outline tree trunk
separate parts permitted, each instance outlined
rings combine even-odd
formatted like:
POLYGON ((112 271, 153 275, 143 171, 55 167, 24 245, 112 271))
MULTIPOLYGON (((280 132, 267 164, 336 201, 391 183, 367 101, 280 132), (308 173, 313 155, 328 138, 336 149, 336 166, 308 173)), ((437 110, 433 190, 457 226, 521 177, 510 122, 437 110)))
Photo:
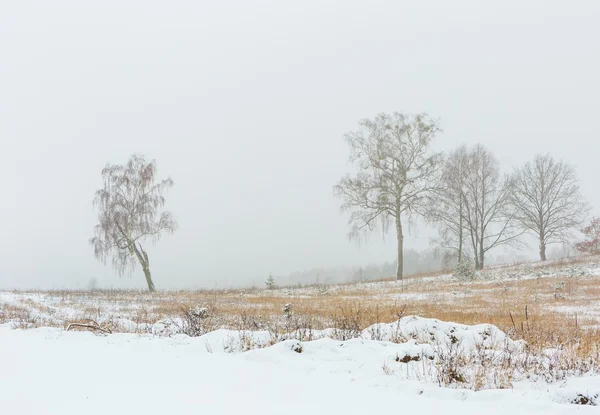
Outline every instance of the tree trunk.
POLYGON ((151 277, 151 273, 149 268, 143 268, 143 269, 148 287, 150 293, 151 292, 156 292, 156 290, 153 282, 151 277))
POLYGON ((539 225, 539 234, 538 232, 540 242, 539 247, 540 260, 543 262, 547 260, 546 253, 545 233, 546 227, 545 228, 546 223, 544 220, 544 215, 542 209, 538 209, 539 225))
POLYGON ((140 244, 139 246, 139 250, 135 243, 133 245, 135 253, 142 267, 146 280, 148 286, 149 292, 155 292, 156 289, 152 280, 149 264, 149 260, 148 256, 146 252, 140 244))
POLYGON ((458 236, 459 240, 458 255, 458 259, 457 263, 460 263, 462 261, 463 253, 462 254, 463 248, 463 214, 462 199, 462 195, 460 195, 459 210, 459 232, 458 236))
POLYGON ((479 254, 479 268, 477 269, 482 270, 484 267, 484 257, 485 253, 483 245, 483 240, 480 241, 479 254))
POLYGON ((471 242, 471 248, 473 249, 472 254, 473 252, 473 258, 475 262, 475 269, 477 270, 479 269, 479 265, 478 246, 478 238, 475 234, 473 226, 471 224, 467 225, 470 226, 469 231, 471 242))
POLYGON ((484 222, 483 218, 484 216, 482 213, 481 217, 482 217, 480 229, 479 242, 479 268, 477 269, 482 270, 484 267, 484 257, 485 253, 484 244, 485 239, 484 234, 485 236, 485 229, 484 222))
POLYGON ((547 260, 546 253, 546 246, 543 240, 542 241, 541 239, 539 248, 540 258, 541 261, 545 261, 547 260))
POLYGON ((403 230, 399 213, 396 219, 397 237, 397 265, 396 280, 403 280, 403 230))

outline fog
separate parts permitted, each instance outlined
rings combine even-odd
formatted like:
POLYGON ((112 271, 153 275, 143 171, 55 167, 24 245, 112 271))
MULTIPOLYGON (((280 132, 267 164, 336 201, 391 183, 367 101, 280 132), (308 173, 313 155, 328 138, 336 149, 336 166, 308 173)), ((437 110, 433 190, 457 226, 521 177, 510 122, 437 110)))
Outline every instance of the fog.
MULTIPOLYGON (((543 151, 576 165, 582 192, 598 214, 600 202, 597 186, 600 127, 597 117, 600 88, 600 3, 593 1, 509 1, 501 2, 459 1, 308 1, 300 2, 262 1, 117 1, 90 2, 60 1, 4 2, 0 5, 0 175, 1 189, 0 288, 41 288, 84 287, 93 276, 102 287, 145 287, 139 266, 132 278, 119 278, 112 268, 97 261, 88 242, 97 219, 91 200, 102 183, 100 173, 106 163, 124 163, 133 152, 157 160, 159 176, 171 176, 176 184, 165 197, 181 228, 148 249, 157 288, 223 287, 261 283, 269 273, 282 276, 312 268, 361 266, 395 260, 394 236, 375 235, 364 245, 347 240, 347 216, 339 212, 340 201, 333 197, 332 186, 350 169, 344 133, 356 128, 359 119, 390 111, 425 112, 439 119, 444 131, 436 137, 435 148, 446 151, 460 144, 481 142, 498 156, 504 172, 543 151)), ((405 240, 405 249, 427 249, 434 230, 414 225, 405 240)))

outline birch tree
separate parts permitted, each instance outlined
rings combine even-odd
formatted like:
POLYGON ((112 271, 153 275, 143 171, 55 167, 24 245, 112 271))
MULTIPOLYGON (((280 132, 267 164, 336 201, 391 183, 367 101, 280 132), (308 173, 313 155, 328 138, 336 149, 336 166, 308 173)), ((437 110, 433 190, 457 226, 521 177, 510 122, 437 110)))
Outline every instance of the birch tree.
POLYGON ((351 151, 350 160, 357 169, 357 174, 344 176, 334 188, 335 195, 343 200, 342 210, 350 212, 349 225, 350 229, 349 238, 358 238, 375 229, 378 223, 386 233, 391 223, 395 225, 397 248, 397 262, 396 279, 403 279, 403 256, 404 234, 402 221, 410 214, 423 214, 426 197, 438 184, 442 158, 441 154, 432 151, 431 144, 435 136, 440 130, 437 122, 429 118, 428 114, 407 115, 397 112, 390 114, 379 114, 373 120, 365 119, 360 121, 358 130, 344 135, 351 151))
POLYGON ((464 258, 464 250, 467 243, 466 233, 464 183, 468 160, 468 146, 463 145, 449 154, 446 158, 443 165, 441 182, 438 188, 430 197, 426 214, 427 222, 437 225, 439 236, 435 242, 447 253, 453 256, 457 264, 464 258))
POLYGON ((141 266, 150 292, 155 292, 155 287, 152 278, 148 253, 141 244, 145 241, 156 242, 164 232, 171 233, 176 230, 177 224, 169 211, 158 212, 165 204, 163 193, 173 185, 173 181, 169 178, 158 181, 156 177, 157 168, 154 160, 148 162, 140 155, 133 155, 125 165, 107 165, 102 171, 104 186, 96 192, 94 204, 98 209, 98 224, 94 227, 95 235, 90 241, 96 257, 103 262, 112 254, 112 264, 121 277, 126 272, 131 274, 137 261, 141 266))
POLYGON ((502 245, 518 243, 518 239, 523 233, 517 226, 514 212, 511 208, 510 199, 512 188, 512 183, 509 177, 501 177, 498 159, 482 145, 477 144, 469 151, 462 181, 463 187, 464 219, 467 235, 472 249, 476 269, 483 269, 485 262, 485 254, 494 248, 502 245))
POLYGON ((516 213, 515 217, 521 229, 535 237, 539 244, 539 255, 541 261, 547 261, 546 249, 549 244, 567 242, 571 237, 571 231, 582 224, 585 220, 589 211, 589 207, 580 193, 575 168, 561 161, 555 160, 550 154, 536 155, 533 161, 526 163, 522 166, 515 169, 513 179, 513 189, 511 200, 514 205, 516 213))

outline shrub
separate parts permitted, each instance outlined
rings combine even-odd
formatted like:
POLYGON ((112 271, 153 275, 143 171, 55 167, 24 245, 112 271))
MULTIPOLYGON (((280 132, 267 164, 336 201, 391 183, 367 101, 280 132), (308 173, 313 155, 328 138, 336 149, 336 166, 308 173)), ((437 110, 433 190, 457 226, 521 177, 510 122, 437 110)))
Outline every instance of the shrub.
POLYGON ((171 319, 167 322, 167 327, 163 329, 161 327, 160 331, 164 331, 169 336, 173 334, 182 333, 192 337, 198 337, 214 329, 208 308, 202 307, 187 307, 182 305, 179 309, 179 317, 171 319))
POLYGON ((467 259, 463 258, 458 263, 455 267, 453 272, 453 276, 458 279, 463 280, 474 280, 476 275, 472 262, 467 259))
POLYGON ((293 313, 293 308, 292 304, 286 303, 288 304, 285 304, 282 310, 284 314, 284 317, 289 320, 292 317, 293 313))
POLYGON ((576 249, 581 252, 587 254, 596 255, 600 254, 600 218, 592 218, 589 224, 583 229, 580 231, 586 236, 586 240, 582 242, 576 244, 576 249))

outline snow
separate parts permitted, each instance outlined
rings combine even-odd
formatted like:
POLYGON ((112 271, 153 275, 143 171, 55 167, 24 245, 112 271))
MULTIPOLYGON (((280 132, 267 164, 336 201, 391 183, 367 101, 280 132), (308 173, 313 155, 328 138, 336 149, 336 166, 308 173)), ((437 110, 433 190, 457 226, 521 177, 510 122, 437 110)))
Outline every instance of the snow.
MULTIPOLYGON (((457 281, 451 274, 409 279, 402 281, 365 282, 327 286, 315 286, 280 288, 273 290, 252 289, 218 295, 237 309, 242 307, 251 314, 270 313, 265 304, 265 297, 277 297, 289 299, 291 303, 317 297, 325 298, 329 295, 338 295, 348 302, 360 302, 368 295, 370 300, 381 300, 382 304, 437 304, 467 302, 471 296, 480 297, 492 297, 500 292, 518 289, 513 283, 535 279, 540 283, 547 278, 553 279, 547 284, 539 284, 530 297, 530 301, 541 305, 537 308, 578 315, 581 328, 597 328, 600 308, 596 302, 578 301, 586 298, 584 292, 578 291, 577 282, 596 280, 600 275, 600 258, 593 257, 576 261, 553 261, 502 267, 492 267, 478 273, 475 281, 457 281), (568 307, 560 303, 563 299, 568 303, 568 307), (547 292, 550 284, 551 292, 547 292)), ((179 293, 166 291, 150 295, 143 295, 138 291, 108 291, 92 291, 0 292, 0 305, 10 305, 22 311, 22 320, 26 322, 31 316, 33 326, 50 326, 61 327, 70 322, 85 319, 92 319, 103 325, 110 324, 113 331, 137 333, 152 333, 152 325, 161 319, 182 317, 180 312, 171 310, 165 313, 164 305, 176 304, 182 301, 179 293)), ((199 307, 205 307, 214 300, 205 293, 189 293, 183 296, 189 301, 197 301, 199 307)))
POLYGON ((448 342, 469 350, 486 341, 486 349, 508 344, 518 351, 520 344, 509 340, 501 331, 490 325, 467 326, 430 319, 407 317, 395 323, 370 327, 357 339, 338 341, 326 338, 306 342, 287 340, 273 344, 268 332, 244 332, 217 330, 195 338, 179 334, 169 337, 129 334, 95 335, 88 332, 69 332, 56 328, 41 328, 29 330, 12 330, 9 324, 0 325, 0 355, 2 371, 0 378, 0 413, 37 414, 178 414, 295 414, 436 413, 447 415, 492 414, 545 414, 598 413, 598 407, 570 404, 579 395, 590 397, 600 394, 600 377, 588 376, 551 384, 526 380, 515 383, 512 389, 476 391, 442 387, 417 369, 425 367, 434 346, 448 342), (407 354, 411 356, 424 355, 425 360, 397 363, 397 357, 407 354), (408 339, 400 344, 387 341, 399 335, 408 339), (381 338, 374 341, 374 332, 381 338))
POLYGON ((490 324, 481 324, 472 326, 442 321, 435 319, 407 316, 393 323, 385 324, 381 323, 370 326, 363 333, 363 337, 376 340, 395 341, 412 338, 422 343, 428 343, 432 342, 445 344, 456 343, 464 349, 473 350, 476 345, 480 344, 488 349, 499 348, 506 345, 512 350, 520 349, 523 343, 513 341, 504 333, 496 327, 490 324))
MULTIPOLYGON (((505 363, 507 355, 514 365, 526 348, 522 341, 514 341, 495 326, 487 324, 473 326, 409 316, 393 323, 372 325, 365 330, 346 333, 339 329, 312 330, 295 333, 218 329, 192 338, 181 333, 187 323, 179 313, 160 315, 153 309, 163 299, 169 300, 167 293, 157 297, 123 293, 113 296, 84 293, 0 292, 0 303, 16 307, 24 313, 23 322, 32 314, 36 324, 18 326, 54 325, 62 328, 65 322, 92 317, 100 324, 109 323, 114 331, 128 332, 101 336, 86 332, 66 332, 61 328, 14 330, 12 324, 0 324, 0 413, 37 414, 68 414, 194 413, 226 414, 237 413, 285 413, 364 414, 370 412, 390 413, 493 414, 547 414, 598 413, 600 402, 600 376, 569 377, 570 372, 550 367, 564 352, 559 348, 545 350, 545 354, 528 358, 540 373, 521 373, 505 363), (460 368, 464 382, 448 382, 445 361, 464 356, 473 358, 460 368)), ((580 279, 595 278, 600 275, 600 263, 567 264, 546 268, 529 265, 506 268, 492 268, 479 276, 477 290, 493 292, 506 281, 559 277, 567 281, 573 275, 580 279)), ((470 285, 466 282, 464 291, 430 292, 396 290, 418 282, 372 282, 328 287, 329 293, 339 291, 360 297, 366 295, 381 299, 446 301, 467 295, 470 285)), ((562 313, 595 318, 586 324, 596 324, 600 309, 592 302, 572 302, 547 306, 562 313)), ((317 286, 298 289, 270 290, 269 294, 298 298, 324 295, 317 286)), ((431 284, 454 280, 451 275, 430 278, 431 284)), ((207 310, 191 309, 200 318, 207 310)), ((260 297, 261 292, 252 292, 247 295, 260 297)), ((212 327, 237 327, 220 324, 212 327)))

